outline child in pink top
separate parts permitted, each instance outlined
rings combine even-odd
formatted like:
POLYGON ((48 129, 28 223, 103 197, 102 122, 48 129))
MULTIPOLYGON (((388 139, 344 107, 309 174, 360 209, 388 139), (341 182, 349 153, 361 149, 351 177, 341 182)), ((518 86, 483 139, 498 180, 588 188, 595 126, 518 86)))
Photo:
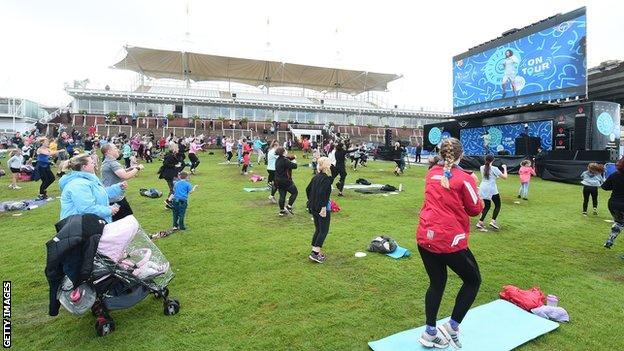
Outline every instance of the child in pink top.
POLYGON ((529 184, 531 176, 536 176, 535 169, 531 165, 531 160, 525 160, 521 162, 521 166, 519 170, 519 176, 521 184, 519 191, 518 198, 523 198, 524 200, 528 200, 528 196, 529 184))

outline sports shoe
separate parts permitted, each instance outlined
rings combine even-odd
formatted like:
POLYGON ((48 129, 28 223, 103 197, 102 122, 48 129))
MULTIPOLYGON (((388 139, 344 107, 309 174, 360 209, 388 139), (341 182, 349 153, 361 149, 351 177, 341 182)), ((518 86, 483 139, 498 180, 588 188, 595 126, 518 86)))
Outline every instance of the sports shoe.
POLYGON ((594 208, 593 211, 593 215, 598 215, 598 213, 597 208, 594 208))
POLYGON ((521 198, 521 195, 518 195, 517 198, 521 198))
POLYGON ((492 220, 489 224, 492 228, 497 230, 500 229, 495 220, 492 220))
POLYGON ((478 221, 476 225, 476 228, 481 229, 479 230, 483 230, 486 229, 484 225, 483 221, 478 221))
POLYGON ((587 212, 582 212, 583 217, 584 216, 587 216, 587 212))
POLYGON ((277 202, 274 196, 270 195, 268 198, 270 202, 274 204, 277 203, 277 202))
POLYGON ((325 260, 325 256, 320 253, 311 253, 308 257, 310 260, 319 263, 323 263, 325 260))
POLYGON ((17 185, 16 185, 11 188, 16 189, 21 189, 23 188, 17 185))
POLYGON ((605 248, 610 249, 613 245, 613 241, 610 237, 605 243, 604 246, 605 248))
POLYGON ((459 330, 454 330, 448 321, 441 326, 437 328, 443 334, 446 339, 450 344, 452 346, 456 349, 458 349, 462 348, 462 346, 460 342, 458 337, 459 333, 459 330))
POLYGON ((12 184, 10 184, 9 183, 8 188, 13 189, 14 188, 12 184))
POLYGON ((424 346, 430 348, 436 348, 443 349, 447 348, 449 344, 447 340, 446 340, 444 336, 441 337, 439 334, 433 335, 431 335, 425 331, 421 335, 419 342, 424 346))
POLYGON ((279 216, 283 217, 288 215, 288 212, 285 210, 280 210, 278 213, 279 216))
POLYGON ((294 215, 293 209, 291 205, 286 205, 285 208, 291 215, 294 215))

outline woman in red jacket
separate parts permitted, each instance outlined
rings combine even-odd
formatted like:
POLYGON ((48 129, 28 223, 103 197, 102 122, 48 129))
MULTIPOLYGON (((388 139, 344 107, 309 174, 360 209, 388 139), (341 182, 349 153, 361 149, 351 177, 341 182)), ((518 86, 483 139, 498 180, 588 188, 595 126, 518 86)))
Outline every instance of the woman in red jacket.
POLYGON ((418 249, 430 280, 430 284, 425 296, 426 330, 421 336, 420 341, 425 347, 445 348, 449 343, 456 348, 462 348, 458 338, 459 325, 475 300, 481 281, 480 273, 476 261, 468 246, 471 216, 476 216, 483 210, 483 204, 478 195, 476 174, 467 172, 457 166, 463 154, 462 144, 456 138, 449 138, 442 142, 440 150, 442 161, 431 168, 426 176, 424 205, 421 210, 417 232, 418 249), (445 288, 447 277, 447 267, 454 271, 462 280, 463 284, 458 294, 450 321, 436 329, 437 314, 445 288))

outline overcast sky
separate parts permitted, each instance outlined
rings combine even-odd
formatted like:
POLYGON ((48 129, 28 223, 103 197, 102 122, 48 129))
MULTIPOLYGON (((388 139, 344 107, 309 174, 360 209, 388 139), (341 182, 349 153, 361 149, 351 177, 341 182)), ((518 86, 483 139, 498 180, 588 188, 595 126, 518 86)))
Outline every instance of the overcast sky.
POLYGON ((403 78, 390 84, 386 99, 388 103, 414 107, 419 106, 450 111, 452 92, 451 57, 469 48, 494 38, 509 29, 522 27, 555 14, 587 6, 588 16, 588 63, 590 68, 605 60, 624 59, 624 1, 529 0, 519 1, 377 1, 255 1, 115 0, 99 1, 77 0, 0 0, 0 44, 0 95, 28 98, 49 105, 67 104, 71 99, 63 90, 64 82, 88 78, 93 82, 119 87, 129 86, 132 74, 107 68, 124 56, 123 45, 130 45, 170 49, 325 66, 402 74, 403 78), (188 29, 190 40, 184 40, 188 29))

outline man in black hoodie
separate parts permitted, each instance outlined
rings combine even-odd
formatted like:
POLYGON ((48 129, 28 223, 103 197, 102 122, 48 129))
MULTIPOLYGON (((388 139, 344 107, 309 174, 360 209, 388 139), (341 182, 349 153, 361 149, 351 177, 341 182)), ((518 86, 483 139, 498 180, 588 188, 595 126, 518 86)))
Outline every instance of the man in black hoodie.
POLYGON ((318 159, 318 173, 312 179, 306 189, 308 200, 307 204, 308 210, 312 215, 314 220, 315 229, 311 245, 313 247, 308 259, 318 263, 323 263, 325 260, 325 255, 321 251, 324 241, 329 231, 331 208, 329 204, 332 184, 333 180, 330 174, 331 161, 326 157, 322 157, 318 159))
POLYGON ((290 157, 286 157, 286 151, 284 147, 278 147, 275 152, 278 157, 275 166, 275 178, 274 183, 278 190, 279 194, 279 204, 280 210, 279 215, 284 216, 289 213, 294 214, 292 207, 297 197, 298 193, 297 188, 292 180, 292 170, 297 168, 297 164, 293 161, 296 157, 294 156, 290 157), (291 194, 288 201, 288 205, 285 206, 285 198, 287 192, 291 194))

